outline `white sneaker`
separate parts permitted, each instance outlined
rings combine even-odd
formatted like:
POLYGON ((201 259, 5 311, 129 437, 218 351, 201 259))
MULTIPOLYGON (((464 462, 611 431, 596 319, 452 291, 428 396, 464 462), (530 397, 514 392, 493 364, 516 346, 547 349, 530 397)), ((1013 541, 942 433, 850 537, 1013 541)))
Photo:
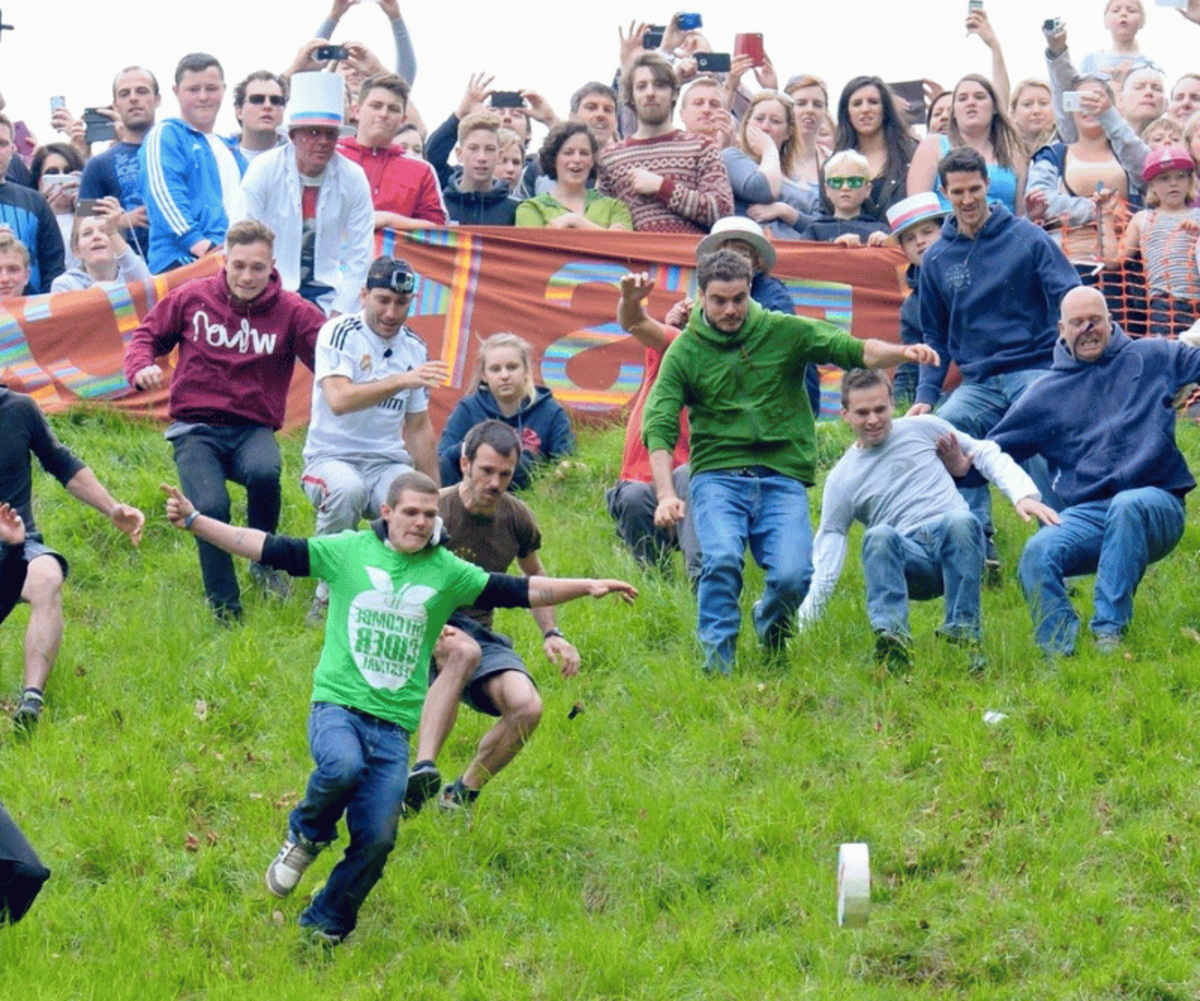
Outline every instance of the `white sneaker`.
POLYGON ((268 868, 265 879, 269 892, 278 897, 286 897, 296 886, 309 866, 315 861, 324 846, 307 844, 296 840, 289 836, 268 868))

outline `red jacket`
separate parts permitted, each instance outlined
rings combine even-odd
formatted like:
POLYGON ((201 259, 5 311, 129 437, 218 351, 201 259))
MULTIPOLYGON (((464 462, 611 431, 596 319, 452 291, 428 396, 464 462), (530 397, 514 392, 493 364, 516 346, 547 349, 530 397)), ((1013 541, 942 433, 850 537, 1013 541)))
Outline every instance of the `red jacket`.
POLYGON ((447 217, 436 176, 431 166, 425 161, 407 156, 397 147, 374 148, 360 145, 354 137, 345 137, 339 143, 338 150, 363 168, 370 185, 375 210, 391 212, 442 226, 446 225, 447 217))
POLYGON ((279 429, 283 423, 288 389, 297 358, 312 370, 317 333, 326 318, 320 310, 294 293, 283 290, 278 272, 273 270, 267 288, 248 304, 233 299, 223 272, 184 284, 156 304, 133 334, 125 356, 125 376, 132 386, 135 374, 178 346, 179 352, 171 382, 168 413, 174 420, 223 426, 253 424, 279 429))

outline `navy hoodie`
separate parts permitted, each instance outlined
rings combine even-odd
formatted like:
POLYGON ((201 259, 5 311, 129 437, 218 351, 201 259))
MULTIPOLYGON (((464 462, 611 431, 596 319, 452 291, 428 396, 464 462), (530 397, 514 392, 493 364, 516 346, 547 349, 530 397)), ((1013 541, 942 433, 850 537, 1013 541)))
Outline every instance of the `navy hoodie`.
POLYGON ((1066 292, 1080 284, 1078 274, 1057 245, 1040 227, 1014 215, 999 203, 992 203, 989 217, 974 239, 960 234, 953 214, 944 221, 941 239, 926 252, 920 268, 919 305, 924 342, 939 352, 941 366, 922 366, 915 402, 934 405, 938 400, 950 360, 956 362, 966 383, 976 383, 1006 372, 1050 367, 1053 357, 1060 301, 1066 292))
POLYGON ((516 209, 520 202, 511 196, 506 186, 498 180, 492 189, 482 192, 463 192, 460 186, 461 174, 455 173, 443 191, 443 198, 450 223, 454 225, 472 226, 477 225, 514 226, 516 209))
POLYGON ((1185 385, 1200 381, 1200 351, 1176 341, 1156 338, 1131 340, 1115 324, 1111 339, 1103 354, 1093 363, 1078 362, 1061 339, 1056 343, 1052 370, 1032 384, 1014 404, 988 437, 1019 462, 1039 453, 1047 460, 1053 489, 1066 506, 1110 499, 1121 491, 1156 486, 1182 499, 1196 484, 1175 441, 1175 393, 1185 385))
POLYGON ((549 461, 575 452, 575 440, 567 413, 546 386, 537 386, 534 398, 511 416, 504 416, 487 386, 481 383, 477 392, 461 399, 449 416, 438 445, 441 481, 444 487, 461 481, 460 459, 462 442, 469 430, 481 421, 492 419, 503 421, 514 428, 521 440, 521 453, 512 483, 513 488, 523 488, 529 484, 531 467, 541 461, 549 461))

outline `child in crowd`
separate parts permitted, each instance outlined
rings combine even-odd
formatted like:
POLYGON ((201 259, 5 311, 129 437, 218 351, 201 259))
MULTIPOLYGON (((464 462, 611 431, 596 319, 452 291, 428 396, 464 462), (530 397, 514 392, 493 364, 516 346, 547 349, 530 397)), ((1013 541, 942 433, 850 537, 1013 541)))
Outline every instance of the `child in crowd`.
POLYGON ((455 171, 442 193, 450 223, 456 225, 513 225, 518 201, 511 197, 509 189, 495 178, 499 157, 500 119, 489 112, 478 112, 467 115, 460 123, 455 153, 461 165, 461 170, 455 171))
POLYGON ((1197 195, 1195 167, 1189 152, 1179 146, 1153 151, 1147 158, 1142 175, 1148 185, 1146 209, 1134 215, 1124 234, 1116 263, 1120 263, 1137 252, 1141 254, 1149 294, 1151 335, 1173 337, 1188 329, 1200 315, 1200 288, 1195 249, 1196 236, 1200 231, 1200 209, 1191 207, 1197 195))
MULTIPOLYGON (((893 205, 886 213, 892 236, 897 240, 909 263, 905 277, 911 292, 901 305, 899 317, 901 342, 907 345, 922 343, 923 337, 920 322, 918 290, 921 260, 927 250, 940 239, 942 223, 947 213, 934 192, 925 192, 909 197, 893 205)), ((905 409, 913 401, 918 377, 918 365, 906 362, 897 368, 893 382, 894 399, 897 406, 905 409)))
POLYGON ((1184 137, 1185 133, 1177 121, 1168 115, 1164 114, 1146 125, 1141 135, 1142 140, 1150 151, 1172 146, 1179 146, 1186 145, 1184 137))
POLYGON ((493 175, 493 179, 504 184, 510 192, 516 189, 525 165, 525 151, 523 142, 520 136, 515 130, 502 127, 498 133, 499 158, 493 175))
POLYGON ((1109 50, 1090 53, 1084 57, 1080 66, 1080 74, 1105 73, 1111 77, 1119 76, 1122 81, 1132 71, 1146 67, 1158 69, 1157 65, 1148 57, 1141 53, 1136 38, 1138 31, 1145 25, 1145 12, 1141 0, 1108 0, 1104 10, 1104 23, 1112 38, 1112 46, 1109 50))
POLYGON ((144 261, 131 250, 116 225, 116 218, 122 213, 117 198, 111 196, 97 201, 96 215, 75 215, 70 238, 70 250, 80 264, 52 280, 51 289, 53 293, 85 289, 99 282, 120 282, 125 284, 153 281, 152 276, 144 261))
POLYGON ((538 462, 548 462, 575 451, 575 440, 567 414, 547 387, 533 384, 532 349, 528 342, 511 332, 492 334, 481 343, 478 354, 478 391, 460 400, 448 418, 438 446, 442 487, 461 481, 460 461, 462 441, 472 427, 485 419, 499 419, 515 427, 521 440, 522 452, 510 488, 524 488, 529 484, 532 469, 538 462))
POLYGON ((824 168, 824 199, 833 207, 832 215, 820 215, 801 232, 800 240, 819 242, 830 242, 850 247, 883 245, 888 237, 888 229, 885 224, 864 214, 861 208, 871 192, 869 164, 865 156, 853 150, 844 150, 832 155, 826 162, 824 168))

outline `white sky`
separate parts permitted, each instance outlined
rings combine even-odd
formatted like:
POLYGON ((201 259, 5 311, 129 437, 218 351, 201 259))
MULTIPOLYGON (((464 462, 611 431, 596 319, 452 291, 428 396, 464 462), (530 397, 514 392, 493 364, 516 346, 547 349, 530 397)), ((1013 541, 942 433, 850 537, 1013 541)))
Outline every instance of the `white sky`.
MULTIPOLYGON (((222 61, 230 85, 257 68, 283 69, 321 20, 329 4, 312 0, 126 0, 98 5, 92 0, 0 0, 4 21, 16 27, 0 39, 0 86, 13 119, 24 119, 40 142, 50 141, 48 97, 63 93, 72 112, 110 100, 110 81, 116 70, 133 62, 148 65, 164 84, 162 115, 178 113, 169 88, 175 63, 187 51, 209 51, 222 61)), ((670 17, 670 8, 620 0, 584 3, 568 0, 405 2, 401 6, 416 48, 418 69, 414 98, 432 128, 455 107, 471 70, 495 72, 497 88, 536 88, 565 116, 569 93, 588 79, 610 80, 617 61, 617 27, 638 16, 661 23, 670 17)), ((752 6, 725 1, 697 5, 714 50, 727 52, 737 31, 761 31, 782 82, 796 72, 814 72, 828 81, 833 102, 847 78, 875 73, 890 81, 930 77, 949 87, 966 71, 990 72, 990 55, 978 37, 963 37, 968 0, 856 0, 815 0, 802 4, 767 0, 752 6)), ((1045 75, 1041 22, 1049 16, 1067 19, 1074 58, 1110 45, 1102 20, 1103 0, 991 0, 988 12, 1004 46, 1011 80, 1045 75)), ((1139 36, 1141 48, 1167 70, 1169 84, 1186 70, 1200 68, 1200 27, 1185 21, 1176 11, 1148 5, 1148 23, 1139 36)), ((374 3, 367 0, 345 16, 334 40, 362 40, 391 65, 393 50, 386 19, 374 3)), ((236 129, 231 109, 217 123, 220 132, 236 129)))

